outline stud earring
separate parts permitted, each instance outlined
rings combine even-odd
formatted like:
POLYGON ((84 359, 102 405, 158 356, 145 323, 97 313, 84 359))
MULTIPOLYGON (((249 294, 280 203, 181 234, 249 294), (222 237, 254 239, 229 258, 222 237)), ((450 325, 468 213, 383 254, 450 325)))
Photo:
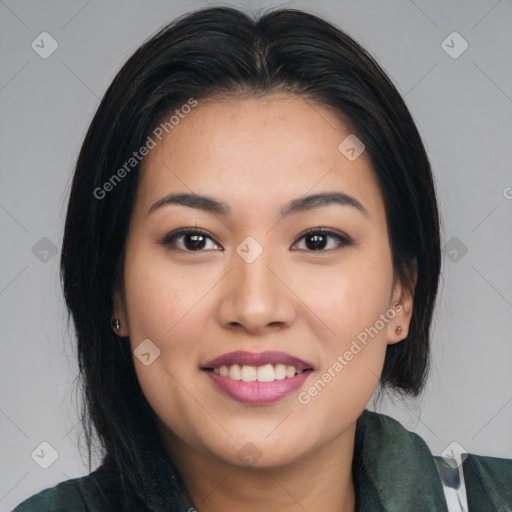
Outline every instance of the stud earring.
POLYGON ((121 325, 120 320, 116 318, 113 318, 111 323, 112 327, 113 328, 118 332, 120 331, 121 325))
POLYGON ((402 331, 402 330, 401 326, 396 326, 395 328, 395 332, 396 334, 400 334, 402 331))

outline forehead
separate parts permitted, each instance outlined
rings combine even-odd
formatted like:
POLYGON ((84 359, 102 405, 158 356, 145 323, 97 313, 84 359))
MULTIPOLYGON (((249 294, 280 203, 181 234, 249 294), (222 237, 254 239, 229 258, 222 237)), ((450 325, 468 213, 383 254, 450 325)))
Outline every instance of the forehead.
POLYGON ((383 215, 383 200, 366 152, 352 162, 340 151, 339 146, 352 132, 333 111, 319 104, 290 95, 272 95, 264 98, 201 101, 187 114, 182 114, 178 122, 159 140, 153 137, 156 143, 143 161, 137 197, 138 207, 148 210, 155 201, 174 191, 212 196, 225 201, 235 210, 281 207, 284 203, 307 194, 330 191, 344 192, 357 198, 373 216, 383 215))

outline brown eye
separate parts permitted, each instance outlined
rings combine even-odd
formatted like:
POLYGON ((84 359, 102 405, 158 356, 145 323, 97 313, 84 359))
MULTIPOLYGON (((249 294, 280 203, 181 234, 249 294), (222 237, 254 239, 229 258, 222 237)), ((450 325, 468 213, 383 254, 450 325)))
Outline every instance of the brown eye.
POLYGON ((168 234, 164 239, 162 243, 167 246, 168 245, 173 246, 177 249, 189 252, 202 252, 205 250, 214 250, 219 247, 207 233, 199 229, 183 228, 168 234))
POLYGON ((305 250, 310 251, 321 251, 326 252, 326 250, 335 250, 351 244, 350 240, 346 237, 330 230, 320 229, 310 229, 298 239, 300 240, 304 240, 305 250))

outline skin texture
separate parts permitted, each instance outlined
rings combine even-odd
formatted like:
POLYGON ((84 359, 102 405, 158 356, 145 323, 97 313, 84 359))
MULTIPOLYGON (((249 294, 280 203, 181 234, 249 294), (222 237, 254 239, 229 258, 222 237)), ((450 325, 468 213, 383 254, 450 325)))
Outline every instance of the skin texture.
POLYGON ((168 450, 173 457, 195 504, 202 511, 297 510, 354 511, 355 497, 351 469, 356 420, 371 399, 382 370, 387 345, 406 338, 412 311, 412 298, 394 278, 383 199, 365 152, 352 163, 337 148, 351 132, 332 111, 291 95, 274 95, 261 98, 201 102, 153 148, 144 160, 127 241, 123 287, 115 293, 116 313, 121 322, 120 336, 129 336, 132 350, 148 338, 160 349, 160 356, 147 367, 134 357, 137 375, 146 398, 158 416, 159 427, 168 450), (234 400, 217 389, 200 366, 210 359, 235 350, 253 351, 280 350, 309 362, 315 367, 301 389, 277 402, 265 405, 247 405, 234 400), (308 404, 301 404, 296 397, 330 368, 364 329, 371 326, 398 301, 403 307, 308 404), (348 193, 364 205, 368 216, 352 207, 333 204, 280 218, 280 207, 307 194, 335 191, 348 193), (181 205, 166 205, 148 214, 151 205, 171 192, 197 193, 225 202, 233 211, 229 217, 181 205), (336 238, 328 238, 325 248, 315 251, 302 232, 313 227, 327 228, 348 236, 353 245, 341 246, 336 238), (202 251, 186 250, 192 246, 189 235, 164 246, 165 235, 181 227, 196 227, 208 232, 202 251), (254 262, 248 264, 235 250, 248 235, 254 238, 264 251, 254 262), (237 457, 247 442, 258 449, 252 464, 237 457), (395 326, 400 325, 403 332, 395 334, 395 326))

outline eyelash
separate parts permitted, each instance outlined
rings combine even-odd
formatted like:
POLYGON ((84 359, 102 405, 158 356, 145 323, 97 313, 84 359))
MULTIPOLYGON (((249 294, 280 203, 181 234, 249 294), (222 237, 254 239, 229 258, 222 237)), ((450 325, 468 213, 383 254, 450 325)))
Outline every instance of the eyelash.
MULTIPOLYGON (((348 246, 353 245, 353 242, 347 237, 330 229, 322 228, 310 228, 300 235, 297 240, 301 240, 311 235, 325 235, 337 239, 340 246, 334 249, 305 250, 308 252, 325 252, 336 251, 348 246)), ((178 238, 188 235, 200 235, 212 240, 215 244, 220 246, 208 233, 200 229, 194 228, 181 228, 166 235, 162 243, 165 246, 173 245, 178 238)), ((202 249, 195 250, 182 249, 174 249, 189 253, 198 252, 206 252, 202 249)))

